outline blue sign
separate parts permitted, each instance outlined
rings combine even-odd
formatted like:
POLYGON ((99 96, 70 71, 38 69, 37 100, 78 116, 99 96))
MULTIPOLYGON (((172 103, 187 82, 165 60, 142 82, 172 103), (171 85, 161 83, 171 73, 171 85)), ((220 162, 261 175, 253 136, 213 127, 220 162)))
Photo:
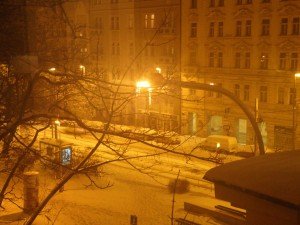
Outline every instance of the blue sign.
POLYGON ((64 165, 69 165, 71 163, 71 159, 72 151, 71 147, 68 147, 61 150, 61 164, 64 165))

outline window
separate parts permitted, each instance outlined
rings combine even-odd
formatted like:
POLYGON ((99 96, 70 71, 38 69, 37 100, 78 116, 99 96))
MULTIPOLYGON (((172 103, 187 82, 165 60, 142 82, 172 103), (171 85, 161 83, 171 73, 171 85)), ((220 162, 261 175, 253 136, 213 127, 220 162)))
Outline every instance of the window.
POLYGON ((210 0, 210 7, 215 7, 215 0, 210 0))
POLYGON ((132 56, 134 55, 134 44, 131 42, 129 45, 129 55, 132 56))
POLYGON ((268 60, 269 62, 268 54, 264 53, 262 53, 260 61, 260 69, 268 69, 268 60))
POLYGON ((297 70, 298 66, 298 53, 292 53, 291 56, 291 60, 290 69, 293 70, 297 70))
POLYGON ((250 86, 248 85, 244 85, 244 101, 249 101, 250 86))
POLYGON ((262 36, 266 36, 269 35, 270 31, 270 20, 268 19, 263 19, 262 22, 262 36))
POLYGON ((287 54, 285 53, 280 53, 279 58, 279 69, 283 70, 286 69, 287 54))
POLYGON ((242 5, 242 0, 236 0, 236 4, 238 5, 242 5))
POLYGON ((246 0, 246 4, 252 4, 252 0, 246 0))
POLYGON ((272 1, 270 0, 262 0, 262 3, 270 3, 272 1))
POLYGON ((151 14, 150 27, 153 28, 154 28, 155 24, 155 15, 153 14, 151 14))
POLYGON ((239 52, 238 51, 235 55, 235 68, 240 68, 241 66, 241 53, 239 52))
MULTIPOLYGON (((220 98, 222 97, 222 94, 219 92, 217 92, 217 96, 215 97, 220 98)), ((222 88, 222 84, 220 83, 218 83, 217 86, 221 88, 222 88)))
POLYGON ((296 91, 294 88, 290 88, 289 97, 289 103, 290 105, 294 105, 295 101, 296 91))
POLYGON ((118 30, 119 28, 119 17, 115 16, 111 17, 111 29, 114 30, 118 30))
POLYGON ((131 15, 128 15, 128 27, 129 29, 133 29, 134 27, 134 18, 133 14, 129 14, 131 15))
POLYGON ((236 36, 241 36, 242 30, 242 21, 237 21, 236 24, 236 36))
POLYGON ((197 37, 197 23, 191 23, 191 30, 190 37, 197 37))
POLYGON ((214 60, 215 56, 214 52, 210 52, 209 57, 209 67, 214 67, 214 60))
POLYGON ((224 5, 224 0, 219 0, 218 5, 219 7, 223 7, 224 5))
POLYGON ((98 5, 102 3, 102 0, 93 0, 93 4, 96 5, 98 5))
POLYGON ((112 55, 120 55, 120 47, 119 43, 115 42, 113 42, 112 45, 112 55))
POLYGON ((218 36, 221 37, 223 36, 223 22, 218 22, 218 36))
POLYGON ((287 18, 283 18, 281 19, 281 23, 280 27, 281 27, 280 31, 280 35, 287 35, 288 31, 288 19, 287 18))
POLYGON ((238 98, 240 98, 240 85, 239 84, 235 84, 234 91, 235 96, 238 98))
POLYGON ((252 28, 251 30, 251 24, 252 24, 251 20, 246 20, 246 26, 245 35, 247 36, 251 36, 251 32, 252 28))
POLYGON ((100 17, 96 17, 95 20, 95 29, 100 30, 102 29, 102 18, 100 17))
POLYGON ((191 9, 196 9, 197 7, 197 0, 191 0, 191 9))
POLYGON ((245 68, 248 69, 249 69, 251 65, 250 52, 246 52, 245 55, 245 68))
POLYGON ((293 18, 293 27, 292 34, 295 35, 299 35, 300 33, 300 32, 299 17, 295 17, 297 18, 293 18))
POLYGON ((220 52, 218 54, 218 62, 217 66, 219 67, 223 67, 223 54, 224 53, 220 52))
POLYGON ((267 102, 267 86, 261 86, 260 89, 260 102, 267 102))
POLYGON ((144 28, 154 28, 155 24, 155 15, 153 14, 145 14, 144 19, 144 28))
POLYGON ((196 50, 191 50, 193 51, 190 51, 189 59, 190 65, 196 65, 197 63, 197 54, 196 50))
POLYGON ((285 95, 284 88, 280 87, 279 89, 278 87, 278 104, 284 104, 284 97, 285 95))
POLYGON ((211 37, 215 36, 214 35, 214 22, 210 22, 209 35, 211 37))

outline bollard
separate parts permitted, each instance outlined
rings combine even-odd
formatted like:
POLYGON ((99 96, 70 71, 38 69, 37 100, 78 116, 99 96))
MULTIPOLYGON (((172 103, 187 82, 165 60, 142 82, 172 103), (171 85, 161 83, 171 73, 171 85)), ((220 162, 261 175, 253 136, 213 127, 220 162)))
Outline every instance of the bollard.
POLYGON ((39 181, 38 179, 39 173, 34 171, 28 171, 30 172, 25 172, 23 175, 23 181, 24 187, 23 191, 24 195, 24 207, 23 211, 26 213, 30 213, 34 211, 38 206, 39 202, 38 196, 39 188, 39 181))

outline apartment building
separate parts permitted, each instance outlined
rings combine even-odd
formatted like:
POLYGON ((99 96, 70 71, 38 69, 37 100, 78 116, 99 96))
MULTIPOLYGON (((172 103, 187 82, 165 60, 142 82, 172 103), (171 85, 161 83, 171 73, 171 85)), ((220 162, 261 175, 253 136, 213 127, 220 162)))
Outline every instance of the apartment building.
POLYGON ((133 88, 125 89, 132 92, 137 84, 147 84, 146 86, 136 87, 136 91, 135 96, 127 96, 128 99, 132 98, 132 100, 128 101, 115 119, 115 122, 150 127, 154 129, 167 130, 179 130, 179 116, 180 106, 179 102, 180 88, 175 89, 176 97, 157 88, 159 86, 158 82, 164 78, 179 80, 180 44, 180 0, 167 0, 163 1, 159 0, 146 1, 122 0, 91 0, 89 3, 88 13, 89 23, 89 45, 88 49, 91 59, 87 68, 102 76, 106 80, 115 84, 123 84, 132 85, 133 88))
MULTIPOLYGON (((257 120, 260 127, 264 142, 269 147, 281 149, 294 149, 293 135, 295 130, 296 149, 300 147, 298 126, 299 122, 298 102, 299 94, 294 98, 296 89, 300 89, 300 84, 295 75, 300 69, 299 61, 300 53, 300 1, 294 0, 190 0, 182 2, 182 79, 214 85, 218 85, 230 91, 257 114, 257 120)), ((183 101, 182 118, 184 122, 183 132, 198 135, 222 134, 236 136, 239 143, 244 144, 252 144, 254 139, 254 133, 249 122, 238 106, 229 99, 221 94, 202 91, 183 89, 183 97, 191 101, 183 101)))

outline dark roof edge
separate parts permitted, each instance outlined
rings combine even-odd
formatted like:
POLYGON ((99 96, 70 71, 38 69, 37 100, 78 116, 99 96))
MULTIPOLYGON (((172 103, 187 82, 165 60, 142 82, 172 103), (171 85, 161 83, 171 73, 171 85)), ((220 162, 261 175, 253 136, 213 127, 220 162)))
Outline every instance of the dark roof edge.
POLYGON ((211 182, 223 185, 236 190, 241 191, 256 197, 269 201, 292 209, 300 210, 300 205, 294 204, 290 202, 285 201, 281 199, 264 194, 251 190, 241 187, 231 184, 224 182, 226 181, 215 180, 204 176, 203 179, 204 179, 211 182))

